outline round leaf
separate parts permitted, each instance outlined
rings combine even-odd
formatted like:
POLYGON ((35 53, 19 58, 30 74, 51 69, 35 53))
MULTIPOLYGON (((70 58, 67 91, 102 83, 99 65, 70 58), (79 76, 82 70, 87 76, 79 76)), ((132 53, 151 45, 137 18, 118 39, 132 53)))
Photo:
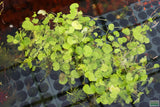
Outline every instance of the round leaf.
POLYGON ((75 78, 79 78, 80 76, 81 75, 77 72, 79 71, 73 70, 71 72, 71 77, 75 78))
POLYGON ((53 66, 53 70, 56 71, 58 71, 60 68, 60 66, 58 62, 54 62, 52 66, 53 66))
POLYGON ((86 84, 83 86, 83 91, 88 94, 94 94, 96 89, 95 90, 95 86, 94 85, 88 86, 90 85, 86 84))
POLYGON ((108 29, 112 31, 113 29, 114 31, 114 24, 109 24, 108 29))
POLYGON ((72 22, 72 27, 77 30, 81 30, 82 29, 82 25, 77 21, 76 20, 72 22))
POLYGON ((86 45, 85 45, 83 49, 84 56, 89 57, 91 56, 93 51, 91 47, 86 45))

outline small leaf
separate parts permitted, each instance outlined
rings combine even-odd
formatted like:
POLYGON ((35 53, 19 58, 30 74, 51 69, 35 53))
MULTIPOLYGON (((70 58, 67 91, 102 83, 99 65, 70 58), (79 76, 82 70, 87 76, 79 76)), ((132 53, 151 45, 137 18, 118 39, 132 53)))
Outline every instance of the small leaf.
POLYGON ((89 23, 89 26, 91 26, 95 25, 95 21, 91 20, 89 23))
POLYGON ((83 87, 83 91, 88 94, 94 94, 96 89, 94 85, 91 84, 90 86, 87 84, 86 83, 83 87))
POLYGON ((154 67, 152 68, 159 68, 160 67, 159 64, 154 64, 154 67))
POLYGON ((24 46, 28 46, 29 45, 31 41, 29 37, 25 37, 23 41, 22 42, 24 46))
POLYGON ((22 44, 21 43, 19 47, 18 45, 18 50, 21 51, 24 49, 24 45, 22 44))
POLYGON ((107 44, 104 44, 102 47, 102 49, 104 53, 108 53, 112 52, 113 49, 112 49, 111 45, 107 44))
POLYGON ((18 44, 20 42, 16 39, 14 39, 13 42, 14 44, 18 44))
POLYGON ((98 35, 98 33, 96 32, 94 32, 95 37, 99 36, 98 35))
POLYGON ((127 40, 125 37, 121 37, 123 38, 118 38, 118 42, 121 44, 125 43, 127 40))
POLYGON ((75 31, 74 27, 70 26, 68 32, 69 33, 73 33, 75 31))
POLYGON ((47 17, 43 20, 42 24, 43 22, 44 25, 49 23, 49 17, 47 17))
POLYGON ((73 70, 71 72, 71 77, 75 78, 79 78, 81 75, 77 72, 79 71, 73 70))
POLYGON ((96 81, 96 78, 93 72, 86 72, 85 75, 89 80, 90 81, 96 81))
POLYGON ((149 22, 153 22, 153 20, 151 17, 149 18, 148 19, 149 22))
POLYGON ((68 78, 67 77, 64 73, 60 73, 59 78, 59 83, 63 85, 64 85, 68 82, 68 78))
POLYGON ((93 51, 91 47, 86 45, 85 45, 83 49, 83 53, 85 57, 90 57, 91 56, 93 51))
POLYGON ((125 28, 122 30, 122 34, 123 33, 128 36, 129 34, 130 36, 130 32, 129 28, 125 28))
POLYGON ((83 49, 82 48, 78 46, 77 48, 76 46, 76 52, 78 55, 82 55, 83 53, 83 49))
POLYGON ((132 81, 133 79, 133 78, 131 73, 127 73, 126 77, 126 81, 132 81))
POLYGON ((33 30, 34 26, 32 22, 31 22, 29 18, 25 18, 27 19, 22 23, 22 27, 26 30, 33 30))
POLYGON ((67 43, 71 45, 75 44, 77 41, 75 40, 74 39, 72 36, 69 36, 67 39, 67 43))
POLYGON ((37 14, 46 15, 48 13, 44 10, 39 10, 37 14))
POLYGON ((82 29, 82 25, 76 20, 72 22, 72 27, 77 30, 81 30, 82 29))
POLYGON ((115 49, 114 52, 115 53, 117 54, 118 53, 122 50, 119 49, 115 49))
POLYGON ((144 63, 147 62, 147 57, 145 55, 144 57, 140 59, 140 63, 144 63))
POLYGON ((112 41, 114 40, 114 36, 109 35, 108 38, 111 42, 112 41))
POLYGON ((58 71, 60 68, 60 66, 58 62, 55 62, 52 64, 53 68, 54 71, 58 71))
POLYGON ((83 38, 82 42, 83 40, 83 43, 86 43, 90 41, 90 38, 88 37, 84 37, 86 38, 83 38))
POLYGON ((35 18, 31 21, 36 24, 39 22, 39 19, 35 19, 35 18))
POLYGON ((113 29, 114 31, 114 24, 109 24, 108 29, 112 31, 113 29))
POLYGON ((65 49, 68 49, 72 46, 70 44, 66 43, 65 43, 61 46, 65 49))
POLYGON ((10 42, 8 43, 13 42, 14 38, 13 36, 9 35, 7 35, 7 42, 10 42))
POLYGON ((46 55, 45 54, 41 52, 41 53, 38 54, 38 58, 41 62, 43 59, 46 55))
POLYGON ((151 84, 154 79, 153 77, 150 77, 149 82, 147 83, 151 84))
POLYGON ((72 3, 70 6, 70 10, 73 10, 78 8, 79 6, 79 4, 77 3, 72 3))
POLYGON ((95 41, 97 44, 97 46, 103 46, 103 43, 101 39, 96 39, 95 41))
POLYGON ((118 36, 120 35, 118 31, 114 31, 113 33, 116 37, 120 37, 118 36))

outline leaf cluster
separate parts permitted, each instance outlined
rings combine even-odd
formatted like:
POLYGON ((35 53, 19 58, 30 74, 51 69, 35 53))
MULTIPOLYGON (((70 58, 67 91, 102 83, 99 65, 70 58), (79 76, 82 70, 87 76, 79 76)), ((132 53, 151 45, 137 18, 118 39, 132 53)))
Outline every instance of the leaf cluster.
MULTIPOLYGON (((40 66, 44 68, 51 68, 55 71, 61 71, 59 78, 59 82, 62 84, 66 84, 67 82, 71 82, 71 84, 75 84, 75 79, 83 76, 89 80, 91 84, 84 84, 83 91, 88 94, 97 94, 97 103, 110 104, 116 101, 119 97, 127 103, 132 102, 131 94, 136 94, 139 99, 142 92, 138 90, 137 85, 140 84, 142 85, 149 81, 146 72, 147 57, 141 58, 139 62, 136 62, 137 55, 141 54, 145 52, 145 47, 144 43, 149 43, 149 40, 146 35, 146 31, 151 28, 147 25, 138 26, 132 29, 126 28, 123 29, 122 32, 125 36, 121 36, 119 32, 114 30, 114 24, 109 24, 108 29, 105 35, 100 36, 97 32, 92 33, 96 28, 95 21, 89 17, 83 16, 82 12, 78 10, 78 4, 74 3, 70 6, 70 13, 68 14, 57 13, 56 15, 51 13, 47 13, 44 11, 39 11, 37 15, 35 12, 32 18, 26 18, 22 25, 22 30, 16 32, 15 36, 8 35, 7 38, 8 43, 18 44, 18 51, 24 51, 25 56, 25 60, 22 61, 22 67, 27 64, 34 72, 36 66, 40 66), (36 17, 40 15, 44 16, 42 21, 36 17), (33 61, 35 61, 37 65, 33 65, 33 61), (129 35, 130 40, 126 39, 129 35), (97 38, 93 38, 94 35, 97 38)), ((159 67, 157 64, 155 67, 159 67)))

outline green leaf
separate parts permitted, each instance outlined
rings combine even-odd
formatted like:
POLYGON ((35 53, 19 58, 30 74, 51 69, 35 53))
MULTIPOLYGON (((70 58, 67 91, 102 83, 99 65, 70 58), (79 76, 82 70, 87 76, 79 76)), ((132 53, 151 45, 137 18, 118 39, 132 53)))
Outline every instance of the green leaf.
POLYGON ((24 63, 27 63, 30 69, 31 67, 32 69, 32 61, 31 57, 30 57, 26 59, 25 58, 24 63))
POLYGON ((96 32, 94 32, 95 37, 99 36, 98 35, 98 33, 96 32))
POLYGON ((86 71, 85 76, 88 77, 89 81, 96 81, 97 80, 93 72, 87 72, 86 71))
POLYGON ((13 36, 9 35, 7 35, 7 42, 10 42, 8 43, 13 42, 14 38, 13 36))
POLYGON ((29 49, 25 51, 25 57, 27 57, 30 51, 30 49, 29 49))
POLYGON ((68 52, 66 52, 63 56, 63 58, 65 63, 69 63, 72 59, 72 57, 70 53, 68 52))
POLYGON ((86 45, 85 45, 83 49, 83 53, 85 57, 90 57, 91 56, 93 51, 91 47, 86 45))
POLYGON ((81 30, 82 29, 82 25, 76 20, 72 22, 72 27, 77 30, 81 30))
POLYGON ((134 81, 137 81, 139 79, 139 75, 137 73, 134 78, 134 81))
POLYGON ((104 44, 102 47, 103 52, 107 54, 111 52, 112 52, 113 49, 112 49, 111 45, 107 44, 104 44))
POLYGON ((96 87, 96 92, 99 94, 103 94, 105 91, 105 86, 98 86, 100 87, 96 87))
POLYGON ((22 42, 24 46, 28 46, 29 45, 31 41, 29 37, 25 37, 23 41, 22 42))
POLYGON ((21 51, 25 48, 23 44, 20 44, 20 46, 18 46, 18 50, 21 51))
POLYGON ((141 80, 142 81, 146 81, 148 77, 147 75, 141 75, 140 81, 141 80))
POLYGON ((153 22, 153 20, 151 17, 149 18, 148 19, 149 22, 153 22))
POLYGON ((118 42, 121 44, 125 43, 127 40, 125 37, 121 37, 123 38, 118 38, 118 42))
MULTIPOLYGON (((103 75, 102 76, 103 73, 102 72, 104 71, 98 70, 95 72, 95 76, 97 79, 96 86, 103 85, 99 83, 100 81, 101 83, 100 78, 102 81, 103 75), (99 80, 99 81, 98 81, 98 80, 99 80)), ((103 80, 103 82, 104 82, 104 81, 103 80)))
POLYGON ((31 16, 34 18, 37 16, 36 12, 33 12, 35 13, 31 16))
POLYGON ((79 6, 79 4, 77 3, 72 3, 70 6, 70 10, 73 10, 78 8, 79 6))
POLYGON ((32 22, 31 22, 29 18, 25 18, 27 19, 22 23, 22 27, 26 30, 33 30, 34 26, 32 22))
POLYGON ((152 77, 150 77, 148 84, 151 84, 153 82, 154 78, 152 77))
POLYGON ((71 77, 75 78, 79 78, 81 75, 77 72, 79 71, 73 70, 71 72, 71 77))
POLYGON ((113 34, 117 37, 121 36, 120 35, 118 31, 114 31, 113 34))
POLYGON ((126 77, 126 81, 132 81, 133 79, 132 75, 129 71, 129 73, 127 73, 126 77))
POLYGON ((102 58, 102 54, 103 54, 101 49, 97 48, 95 48, 93 52, 93 54, 92 54, 95 59, 101 59, 102 58))
POLYGON ((18 44, 20 42, 16 39, 14 39, 13 42, 14 44, 18 44))
POLYGON ((53 68, 54 71, 58 71, 60 68, 60 64, 57 62, 55 62, 52 64, 53 68))
POLYGON ((37 49, 35 48, 33 48, 30 53, 30 57, 34 57, 35 56, 36 58, 35 53, 37 53, 37 49))
POLYGON ((77 48, 76 46, 76 52, 78 55, 82 55, 83 53, 83 49, 82 48, 78 46, 77 48))
POLYGON ((74 27, 70 26, 68 32, 69 33, 73 33, 75 31, 74 27))
POLYGON ((36 24, 39 22, 39 19, 35 19, 35 18, 31 21, 36 24))
POLYGON ((117 54, 118 53, 122 50, 119 49, 115 49, 114 52, 115 53, 117 54))
POLYGON ((140 63, 144 63, 147 62, 147 57, 145 55, 144 57, 140 59, 140 63))
POLYGON ((111 94, 110 93, 111 98, 115 99, 116 97, 117 99, 117 95, 118 95, 120 91, 119 87, 115 87, 112 85, 109 90, 110 90, 111 94))
POLYGON ((45 54, 41 52, 41 53, 38 54, 38 58, 41 62, 45 56, 46 58, 46 55, 45 54))
POLYGON ((57 53, 53 52, 50 57, 51 57, 51 60, 54 61, 55 61, 56 55, 56 54, 57 53))
POLYGON ((96 39, 95 41, 97 44, 97 46, 103 46, 103 43, 101 39, 96 39))
POLYGON ((67 39, 67 43, 71 45, 72 45, 78 42, 75 40, 74 39, 72 36, 69 36, 67 39))
POLYGON ((145 46, 146 45, 142 44, 138 47, 137 46, 137 50, 138 54, 141 54, 145 52, 146 50, 145 46))
POLYGON ((114 40, 114 36, 109 35, 108 38, 111 42, 112 41, 114 40))
POLYGON ((68 43, 65 43, 61 46, 65 49, 68 49, 72 46, 68 43))
POLYGON ((95 21, 91 20, 89 23, 89 26, 94 26, 95 25, 95 21))
POLYGON ((69 63, 63 63, 62 66, 62 72, 63 70, 66 74, 68 72, 69 69, 70 71, 70 67, 69 63), (66 70, 67 72, 65 72, 66 70))
POLYGON ((48 24, 50 19, 47 17, 43 20, 44 21, 41 23, 45 24, 43 25, 48 24))
POLYGON ((152 68, 159 68, 160 67, 159 64, 154 64, 154 67, 152 68))
POLYGON ((109 24, 108 29, 112 31, 113 29, 114 31, 114 24, 109 24))
POLYGON ((130 36, 130 29, 129 28, 125 28, 122 30, 122 34, 123 33, 128 36, 129 34, 130 36))
POLYGON ((112 44, 112 46, 117 47, 119 47, 120 46, 118 42, 113 41, 112 44))
POLYGON ((83 38, 82 42, 83 40, 83 43, 86 43, 90 41, 90 38, 88 37, 84 37, 86 38, 83 38))
POLYGON ((86 83, 83 87, 83 91, 88 94, 94 94, 96 89, 94 85, 91 84, 90 86, 87 84, 86 83))

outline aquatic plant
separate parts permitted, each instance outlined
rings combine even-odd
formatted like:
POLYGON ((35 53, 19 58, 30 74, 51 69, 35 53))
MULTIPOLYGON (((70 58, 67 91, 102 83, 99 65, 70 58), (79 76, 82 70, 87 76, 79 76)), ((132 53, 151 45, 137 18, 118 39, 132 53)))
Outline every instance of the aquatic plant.
MULTIPOLYGON (((104 104, 111 104, 116 101, 120 98, 125 101, 126 104, 133 102, 132 96, 138 97, 135 103, 139 101, 140 97, 143 93, 143 90, 139 90, 138 87, 140 87, 147 83, 152 83, 153 78, 149 79, 146 73, 147 61, 147 57, 145 56, 137 60, 137 56, 145 52, 145 47, 144 43, 149 43, 150 41, 146 34, 146 30, 151 30, 149 26, 146 24, 130 29, 128 28, 123 28, 121 33, 126 36, 122 36, 119 32, 115 30, 114 24, 109 24, 105 35, 99 35, 95 30, 101 27, 96 26, 96 22, 97 18, 91 18, 87 16, 83 16, 82 12, 78 10, 78 4, 74 3, 70 7, 70 13, 68 14, 56 13, 58 14, 47 13, 43 10, 41 10, 36 14, 35 12, 31 19, 27 17, 22 24, 22 29, 16 32, 16 36, 8 35, 7 38, 7 43, 18 44, 18 50, 24 52, 26 58, 22 62, 21 67, 25 67, 27 65, 34 71, 36 67, 48 68, 52 68, 55 72, 62 71, 59 76, 59 83, 64 84, 68 82, 75 85, 75 79, 83 76, 89 80, 89 83, 84 83, 83 90, 88 95, 96 94, 96 102, 104 104), (41 14, 42 20, 38 19, 41 14), (127 35, 130 39, 126 39, 127 35)), ((159 67, 159 64, 155 64, 153 68, 159 67)))

